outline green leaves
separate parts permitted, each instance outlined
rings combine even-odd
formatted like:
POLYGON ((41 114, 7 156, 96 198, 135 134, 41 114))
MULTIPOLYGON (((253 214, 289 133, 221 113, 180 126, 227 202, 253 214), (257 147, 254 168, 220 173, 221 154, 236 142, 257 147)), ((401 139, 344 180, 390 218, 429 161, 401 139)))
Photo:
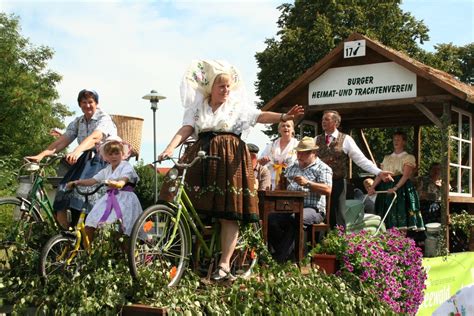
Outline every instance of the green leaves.
POLYGON ((304 276, 296 265, 290 264, 282 266, 269 263, 258 269, 251 279, 239 279, 232 284, 203 284, 198 276, 189 271, 181 281, 179 287, 169 288, 164 287, 166 282, 157 275, 151 274, 134 283, 131 279, 124 254, 120 251, 121 245, 110 225, 106 226, 94 240, 91 256, 84 256, 77 259, 82 266, 79 277, 72 280, 65 280, 59 277, 50 279, 44 286, 36 275, 37 251, 27 250, 15 259, 22 266, 8 272, 2 271, 0 278, 0 297, 4 298, 4 304, 14 304, 14 311, 22 315, 31 306, 37 307, 39 313, 76 315, 93 314, 117 314, 123 305, 138 303, 167 308, 169 314, 216 314, 220 315, 285 314, 319 314, 388 315, 390 311, 373 293, 355 288, 350 284, 335 276, 328 276, 312 270, 304 276))
POLYGON ((471 236, 471 229, 474 225, 474 216, 469 214, 464 210, 463 210, 459 213, 455 213, 450 215, 450 224, 451 228, 454 232, 457 230, 461 231, 467 238, 466 238, 468 241, 471 236))
POLYGON ((50 129, 64 127, 63 118, 72 114, 65 106, 54 101, 59 97, 55 85, 61 80, 61 76, 52 70, 47 69, 47 61, 53 57, 53 50, 44 46, 35 46, 20 34, 20 25, 18 17, 0 12, 0 72, 2 76, 0 80, 0 156, 9 155, 19 158, 36 153, 45 148, 53 140, 49 133, 50 129))
POLYGON ((410 55, 417 54, 420 50, 417 44, 429 39, 428 34, 428 29, 422 21, 418 21, 409 13, 403 12, 399 6, 401 1, 295 1, 295 4, 284 4, 279 7, 281 14, 278 20, 279 30, 276 38, 267 39, 265 50, 255 55, 260 71, 257 76, 257 94, 262 99, 261 106, 267 102, 281 91, 353 32, 358 32, 366 35, 398 50, 406 52, 410 55))
MULTIPOLYGON (((142 159, 135 165, 135 169, 140 179, 137 185, 134 189, 134 191, 137 195, 141 203, 144 210, 150 206, 155 204, 154 197, 154 191, 155 193, 154 184, 154 169, 152 165, 145 165, 142 159)), ((159 191, 164 177, 160 174, 158 174, 158 182, 157 186, 159 191)))

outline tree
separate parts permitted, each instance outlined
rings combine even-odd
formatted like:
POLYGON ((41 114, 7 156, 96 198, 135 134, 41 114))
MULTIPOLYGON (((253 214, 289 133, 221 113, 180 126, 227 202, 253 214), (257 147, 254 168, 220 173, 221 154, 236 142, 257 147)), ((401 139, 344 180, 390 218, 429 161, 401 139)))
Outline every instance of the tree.
MULTIPOLYGON (((260 70, 257 75, 256 90, 261 100, 260 107, 273 98, 353 32, 358 32, 400 51, 424 63, 452 74, 464 82, 472 84, 474 80, 474 70, 473 66, 474 44, 459 47, 451 44, 438 44, 434 53, 426 52, 417 45, 429 39, 428 28, 409 13, 401 11, 400 1, 328 0, 296 0, 294 4, 284 4, 277 8, 282 12, 278 20, 279 30, 276 37, 265 40, 267 47, 255 55, 260 70)), ((422 127, 422 151, 423 159, 420 163, 420 171, 425 171, 431 163, 440 159, 440 154, 436 149, 441 147, 441 137, 439 128, 430 126, 422 127)), ((392 135, 395 129, 371 129, 363 130, 377 162, 381 162, 384 155, 392 151, 392 135)), ((409 137, 408 148, 414 136, 412 129, 404 128, 409 137)), ((277 134, 274 126, 267 134, 272 135, 277 134)))
POLYGON ((72 114, 64 105, 56 102, 58 95, 55 86, 61 80, 61 76, 47 68, 47 61, 52 58, 53 52, 50 48, 43 46, 36 47, 20 34, 19 18, 13 15, 8 15, 0 12, 0 71, 1 75, 0 80, 0 157, 18 158, 38 152, 53 140, 49 134, 50 129, 57 127, 64 128, 63 118, 72 114))
POLYGON ((420 49, 417 44, 417 40, 422 42, 429 39, 427 27, 408 13, 403 12, 399 6, 401 1, 351 0, 336 1, 332 0, 296 0, 294 4, 284 4, 277 8, 282 12, 278 22, 280 30, 277 34, 279 39, 272 38, 265 41, 267 46, 264 51, 256 53, 257 63, 260 69, 256 81, 257 94, 261 99, 260 107, 262 106, 292 82, 353 32, 358 32, 376 40, 395 49, 403 51, 412 56, 420 54, 420 49))
POLYGON ((474 84, 474 43, 471 43, 464 46, 456 46, 451 43, 446 44, 441 44, 435 45, 435 52, 433 53, 427 52, 419 56, 419 60, 426 64, 451 74, 459 80, 468 84, 474 84))

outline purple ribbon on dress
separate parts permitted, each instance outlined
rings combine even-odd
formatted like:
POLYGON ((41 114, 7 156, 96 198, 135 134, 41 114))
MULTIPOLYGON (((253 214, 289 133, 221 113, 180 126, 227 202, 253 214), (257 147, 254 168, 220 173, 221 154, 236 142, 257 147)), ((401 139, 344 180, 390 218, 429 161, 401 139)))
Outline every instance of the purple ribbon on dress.
MULTIPOLYGON (((120 221, 121 227, 123 232, 125 232, 125 228, 123 225, 123 218, 121 209, 116 197, 116 196, 119 192, 119 190, 115 188, 110 188, 106 191, 108 196, 106 202, 106 208, 98 224, 105 223, 107 219, 108 219, 112 211, 112 209, 114 209, 118 220, 120 221)), ((133 187, 129 185, 128 185, 126 186, 125 186, 121 189, 122 191, 133 192, 133 187)))

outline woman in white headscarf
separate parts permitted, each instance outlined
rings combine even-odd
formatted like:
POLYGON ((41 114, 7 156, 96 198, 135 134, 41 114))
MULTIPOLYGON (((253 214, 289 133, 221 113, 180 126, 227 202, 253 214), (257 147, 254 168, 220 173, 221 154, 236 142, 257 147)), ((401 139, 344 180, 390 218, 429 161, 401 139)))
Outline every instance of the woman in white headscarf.
MULTIPOLYGON (((196 209, 202 214, 218 218, 221 224, 221 240, 222 254, 216 270, 211 277, 215 280, 230 279, 230 260, 235 248, 239 231, 238 221, 253 222, 259 221, 257 199, 257 192, 254 185, 255 181, 250 154, 246 145, 240 136, 248 132, 249 128, 257 123, 274 123, 291 120, 304 114, 303 108, 297 104, 286 113, 265 112, 257 109, 245 100, 244 87, 239 73, 235 67, 224 61, 210 60, 194 60, 185 74, 181 88, 181 94, 185 111, 182 125, 158 159, 162 159, 171 156, 175 148, 181 144, 191 135, 198 140, 186 152, 181 161, 189 162, 194 158, 199 150, 204 150, 210 155, 222 157, 220 161, 208 161, 196 165, 187 172, 187 191, 196 209), (203 163, 208 164, 203 168, 203 163)), ((170 201, 166 178, 160 194, 160 200, 170 201)))

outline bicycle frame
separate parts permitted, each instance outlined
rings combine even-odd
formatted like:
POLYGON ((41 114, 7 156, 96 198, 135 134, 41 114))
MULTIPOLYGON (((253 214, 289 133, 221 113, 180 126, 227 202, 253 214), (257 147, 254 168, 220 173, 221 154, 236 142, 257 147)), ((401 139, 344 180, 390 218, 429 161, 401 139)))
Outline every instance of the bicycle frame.
MULTIPOLYGON (((85 220, 86 212, 82 211, 79 218, 78 222, 75 227, 75 229, 73 233, 75 235, 76 239, 76 243, 73 250, 72 250, 70 255, 66 262, 67 266, 68 265, 73 261, 77 254, 81 246, 81 242, 83 241, 84 242, 83 246, 89 255, 90 253, 90 242, 86 233, 85 232, 85 220)), ((66 254, 65 253, 60 255, 62 256, 66 254)))
MULTIPOLYGON (((42 208, 44 210, 49 221, 54 227, 57 227, 57 224, 53 214, 53 207, 51 202, 49 199, 44 187, 44 182, 43 175, 39 172, 34 175, 34 179, 32 188, 28 195, 28 199, 23 199, 25 198, 19 196, 17 197, 23 201, 29 201, 30 203, 29 210, 27 211, 31 212, 34 205, 39 205, 39 212, 42 208)), ((40 212, 40 216, 42 220, 42 215, 40 212)))
MULTIPOLYGON (((148 276, 156 270, 161 271, 160 275, 168 279, 168 286, 173 286, 177 284, 185 271, 189 261, 193 261, 193 269, 202 272, 207 269, 207 278, 211 278, 211 273, 215 268, 221 251, 220 236, 220 221, 213 221, 211 229, 205 220, 201 219, 186 190, 187 186, 185 182, 187 170, 200 160, 211 159, 218 161, 219 157, 209 156, 203 151, 199 151, 194 159, 188 163, 180 163, 169 157, 175 164, 175 168, 171 169, 168 174, 169 182, 161 190, 167 190, 174 195, 173 200, 149 207, 136 221, 131 234, 131 242, 128 255, 131 275, 134 279, 138 279, 143 272, 148 276), (181 170, 180 176, 177 169, 181 170)), ((246 234, 241 234, 237 240, 237 244, 231 256, 229 269, 236 276, 248 277, 257 261, 254 250, 246 241, 246 234)))
POLYGON ((26 196, 17 194, 15 198, 20 202, 19 209, 20 216, 15 218, 16 222, 9 234, 9 237, 14 237, 18 234, 19 226, 23 214, 35 214, 40 222, 44 222, 44 214, 46 214, 47 221, 56 231, 59 227, 54 217, 53 207, 44 187, 44 181, 45 173, 44 168, 50 165, 58 159, 64 157, 60 155, 49 156, 49 160, 44 163, 28 162, 24 164, 19 168, 18 175, 19 178, 23 170, 29 172, 28 176, 32 185, 26 196))
MULTIPOLYGON (((185 168, 182 175, 177 178, 178 184, 178 188, 176 196, 175 196, 172 204, 174 209, 176 209, 176 222, 183 220, 186 222, 187 226, 191 228, 203 249, 207 257, 212 257, 212 250, 216 241, 216 227, 214 224, 211 240, 209 244, 205 241, 201 232, 204 230, 205 226, 199 216, 187 194, 184 188, 184 181, 187 170, 187 168, 185 168)), ((165 249, 169 249, 174 241, 178 227, 179 226, 175 225, 168 241, 164 248, 165 249)))

